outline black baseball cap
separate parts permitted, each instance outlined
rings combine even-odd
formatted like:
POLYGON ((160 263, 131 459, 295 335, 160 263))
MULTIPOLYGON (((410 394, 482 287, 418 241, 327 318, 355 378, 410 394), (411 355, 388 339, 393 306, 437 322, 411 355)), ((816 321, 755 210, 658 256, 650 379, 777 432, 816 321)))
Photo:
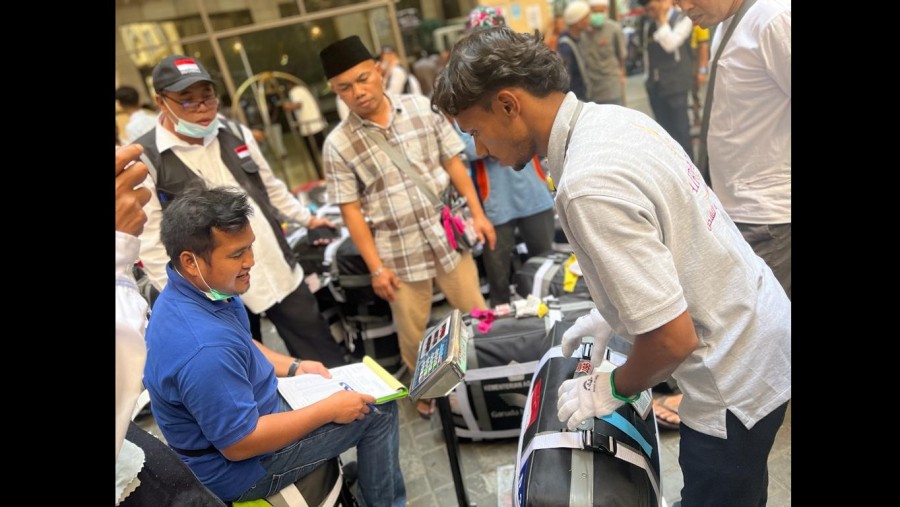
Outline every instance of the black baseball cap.
POLYGON ((153 86, 156 91, 168 91, 179 92, 198 82, 204 81, 213 82, 209 74, 203 66, 192 57, 181 55, 175 55, 164 58, 154 69, 152 75, 153 86))

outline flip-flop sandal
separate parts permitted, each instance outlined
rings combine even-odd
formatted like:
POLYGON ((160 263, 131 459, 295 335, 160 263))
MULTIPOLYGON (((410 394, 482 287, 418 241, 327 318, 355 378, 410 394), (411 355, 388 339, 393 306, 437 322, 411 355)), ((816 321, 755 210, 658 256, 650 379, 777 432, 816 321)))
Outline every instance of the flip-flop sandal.
POLYGON ((675 430, 679 429, 680 419, 678 412, 678 408, 666 404, 666 401, 672 396, 661 396, 653 400, 654 413, 658 427, 669 430, 675 430), (673 422, 665 420, 658 412, 659 407, 672 413, 679 419, 678 422, 673 422))
POLYGON ((415 403, 415 407, 418 414, 423 420, 429 420, 436 410, 436 403, 434 399, 429 400, 420 400, 415 403), (422 401, 429 402, 427 411, 423 411, 422 406, 422 401))

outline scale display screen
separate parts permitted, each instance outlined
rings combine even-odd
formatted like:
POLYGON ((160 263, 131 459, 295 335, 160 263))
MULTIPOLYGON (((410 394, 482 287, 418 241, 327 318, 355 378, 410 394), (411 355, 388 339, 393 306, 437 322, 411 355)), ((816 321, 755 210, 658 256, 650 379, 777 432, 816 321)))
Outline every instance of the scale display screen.
POLYGON ((453 310, 446 318, 428 330, 420 343, 415 370, 410 387, 410 397, 416 400, 420 398, 432 398, 448 395, 464 377, 466 369, 466 350, 468 335, 459 310, 453 310))

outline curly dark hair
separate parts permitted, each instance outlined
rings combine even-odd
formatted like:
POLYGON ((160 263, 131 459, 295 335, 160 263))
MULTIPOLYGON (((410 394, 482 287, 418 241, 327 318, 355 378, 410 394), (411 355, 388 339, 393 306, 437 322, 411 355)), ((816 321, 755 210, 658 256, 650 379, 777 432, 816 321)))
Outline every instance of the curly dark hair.
POLYGON ((569 77, 561 57, 544 44, 542 35, 537 31, 532 34, 518 33, 505 26, 475 31, 458 41, 454 46, 448 63, 437 77, 431 102, 433 110, 454 116, 476 104, 489 111, 493 94, 502 88, 519 87, 538 97, 544 97, 554 91, 565 92, 569 85, 569 77))

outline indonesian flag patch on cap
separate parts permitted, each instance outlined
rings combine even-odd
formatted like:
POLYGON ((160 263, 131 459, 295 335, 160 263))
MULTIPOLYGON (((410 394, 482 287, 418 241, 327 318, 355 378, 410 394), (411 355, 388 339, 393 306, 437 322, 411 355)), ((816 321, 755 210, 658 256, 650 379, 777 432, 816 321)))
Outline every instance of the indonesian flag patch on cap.
POLYGON ((190 58, 184 58, 182 59, 178 59, 173 62, 175 66, 179 71, 182 75, 190 73, 200 73, 201 71, 194 59, 190 58))
POLYGON ((245 145, 242 145, 234 149, 239 158, 242 159, 246 158, 250 156, 249 148, 245 145))

